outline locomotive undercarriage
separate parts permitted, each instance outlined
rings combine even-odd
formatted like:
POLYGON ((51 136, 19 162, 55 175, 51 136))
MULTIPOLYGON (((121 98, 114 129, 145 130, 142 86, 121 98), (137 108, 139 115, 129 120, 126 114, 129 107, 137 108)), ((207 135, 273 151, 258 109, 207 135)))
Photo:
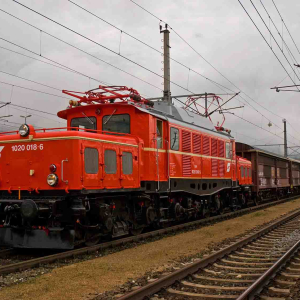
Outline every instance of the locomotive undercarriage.
POLYGON ((91 195, 47 198, 31 199, 27 198, 22 200, 12 199, 0 199, 0 246, 7 246, 19 248, 36 248, 71 249, 80 244, 93 245, 104 239, 118 237, 130 234, 139 234, 146 228, 157 228, 168 226, 173 223, 208 217, 213 214, 223 213, 227 210, 234 210, 246 206, 249 196, 249 191, 227 189, 208 196, 198 196, 180 192, 170 194, 156 193, 148 194, 140 192, 124 194, 91 195))

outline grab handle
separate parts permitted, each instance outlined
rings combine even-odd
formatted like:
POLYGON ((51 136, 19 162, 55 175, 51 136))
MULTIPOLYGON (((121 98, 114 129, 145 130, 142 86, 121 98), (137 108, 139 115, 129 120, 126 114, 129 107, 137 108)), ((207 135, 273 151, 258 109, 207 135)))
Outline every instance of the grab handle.
POLYGON ((63 166, 64 162, 68 162, 68 158, 64 159, 66 160, 62 160, 61 165, 61 178, 62 182, 66 183, 67 184, 68 184, 68 180, 64 180, 63 177, 63 166))

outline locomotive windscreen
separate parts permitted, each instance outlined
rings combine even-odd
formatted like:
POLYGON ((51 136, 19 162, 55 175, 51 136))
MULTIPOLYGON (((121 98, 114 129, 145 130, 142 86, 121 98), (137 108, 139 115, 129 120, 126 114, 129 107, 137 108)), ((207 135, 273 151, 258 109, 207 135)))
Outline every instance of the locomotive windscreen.
POLYGON ((130 115, 128 114, 118 114, 114 115, 107 115, 103 117, 102 124, 102 130, 105 131, 123 133, 130 133, 130 115))
POLYGON ((84 129, 92 129, 97 130, 97 121, 95 117, 90 117, 86 116, 88 117, 74 118, 71 121, 71 127, 76 127, 84 129))

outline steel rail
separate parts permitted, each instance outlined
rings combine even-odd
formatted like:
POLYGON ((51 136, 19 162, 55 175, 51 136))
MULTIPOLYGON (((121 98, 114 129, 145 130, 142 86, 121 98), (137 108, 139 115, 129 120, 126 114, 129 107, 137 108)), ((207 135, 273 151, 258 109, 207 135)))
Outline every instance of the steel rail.
POLYGON ((221 215, 199 220, 181 224, 166 228, 157 230, 142 234, 108 242, 78 249, 68 251, 60 253, 54 254, 16 263, 3 266, 0 267, 0 275, 7 274, 14 272, 21 271, 30 268, 36 267, 40 265, 50 263, 64 259, 92 253, 101 250, 112 248, 123 245, 168 233, 175 232, 187 228, 200 225, 204 225, 219 221, 226 219, 230 219, 250 212, 259 210, 264 209, 271 206, 279 204, 299 198, 299 195, 285 199, 279 200, 257 206, 252 207, 221 215))
POLYGON ((246 290, 236 299, 239 300, 251 300, 255 299, 255 298, 269 282, 272 278, 274 278, 277 274, 286 264, 299 250, 300 248, 300 239, 296 244, 285 253, 279 260, 260 277, 246 290))
POLYGON ((4 257, 10 255, 10 254, 14 254, 16 251, 14 249, 10 248, 6 249, 4 249, 0 250, 0 257, 4 257))
POLYGON ((251 235, 240 240, 231 245, 216 252, 212 254, 201 260, 191 264, 181 269, 176 271, 140 288, 129 293, 117 299, 120 300, 140 300, 145 298, 160 291, 160 290, 172 285, 176 282, 181 280, 190 275, 197 272, 199 269, 204 268, 220 259, 226 255, 238 249, 262 236, 278 227, 283 224, 300 215, 300 209, 282 218, 276 222, 251 235))

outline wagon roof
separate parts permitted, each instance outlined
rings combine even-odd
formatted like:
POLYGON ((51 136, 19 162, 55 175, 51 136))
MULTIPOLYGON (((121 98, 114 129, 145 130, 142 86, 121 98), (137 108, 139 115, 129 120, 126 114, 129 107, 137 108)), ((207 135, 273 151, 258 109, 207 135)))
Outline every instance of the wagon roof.
POLYGON ((285 160, 294 162, 300 164, 300 160, 298 160, 291 158, 287 157, 287 158, 282 155, 269 151, 247 144, 239 142, 236 142, 237 151, 252 152, 257 152, 265 154, 271 156, 279 158, 285 160))

